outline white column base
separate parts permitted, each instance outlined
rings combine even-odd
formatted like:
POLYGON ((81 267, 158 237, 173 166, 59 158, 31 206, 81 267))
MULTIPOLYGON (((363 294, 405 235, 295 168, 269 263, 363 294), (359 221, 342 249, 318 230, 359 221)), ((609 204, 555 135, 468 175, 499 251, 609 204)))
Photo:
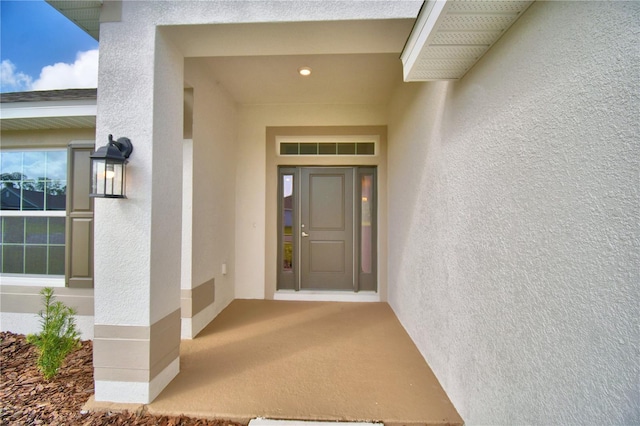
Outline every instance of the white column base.
POLYGON ((102 401, 122 403, 139 403, 146 404, 151 403, 172 380, 179 374, 180 361, 178 357, 153 379, 149 382, 132 382, 95 380, 95 401, 102 401))
POLYGON ((216 315, 215 308, 215 303, 213 303, 191 318, 181 318, 181 339, 192 339, 214 319, 216 315))

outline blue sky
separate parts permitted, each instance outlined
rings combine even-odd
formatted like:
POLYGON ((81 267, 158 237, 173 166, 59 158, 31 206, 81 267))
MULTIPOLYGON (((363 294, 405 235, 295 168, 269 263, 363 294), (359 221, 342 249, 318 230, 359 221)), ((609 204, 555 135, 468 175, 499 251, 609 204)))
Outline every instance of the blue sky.
POLYGON ((97 54, 98 42, 91 37, 43 0, 0 0, 0 57, 2 76, 0 84, 0 91, 5 92, 27 90, 41 90, 80 87, 95 87, 97 75, 97 54))

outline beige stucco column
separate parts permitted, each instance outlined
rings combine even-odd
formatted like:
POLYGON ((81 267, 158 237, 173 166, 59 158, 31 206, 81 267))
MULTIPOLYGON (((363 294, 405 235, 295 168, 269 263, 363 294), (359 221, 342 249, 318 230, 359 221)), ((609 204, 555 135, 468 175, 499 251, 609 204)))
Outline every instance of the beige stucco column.
POLYGON ((179 373, 180 319, 180 277, 181 249, 183 57, 157 32, 154 25, 137 19, 123 12, 122 21, 101 24, 98 111, 96 138, 98 146, 106 143, 108 134, 130 137, 134 147, 127 170, 127 200, 97 199, 95 206, 95 331, 94 350, 95 396, 97 401, 149 403, 179 373))

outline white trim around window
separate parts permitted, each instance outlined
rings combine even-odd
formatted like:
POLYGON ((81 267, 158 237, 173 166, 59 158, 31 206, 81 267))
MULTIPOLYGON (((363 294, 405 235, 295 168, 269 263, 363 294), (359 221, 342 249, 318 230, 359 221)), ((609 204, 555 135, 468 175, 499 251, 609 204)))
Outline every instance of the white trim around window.
POLYGON ((0 274, 0 284, 3 285, 28 286, 51 287, 65 287, 65 276, 34 275, 0 274))
POLYGON ((0 216, 9 217, 26 217, 24 216, 33 217, 66 217, 66 210, 1 210, 0 216))

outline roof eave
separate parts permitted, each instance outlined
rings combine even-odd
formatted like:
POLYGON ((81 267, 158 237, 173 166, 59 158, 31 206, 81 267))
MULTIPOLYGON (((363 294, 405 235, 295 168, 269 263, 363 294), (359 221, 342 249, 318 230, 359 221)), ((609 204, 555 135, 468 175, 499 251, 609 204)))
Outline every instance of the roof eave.
POLYGON ((44 0, 49 4, 78 26, 97 41, 99 40, 100 15, 103 2, 100 0, 78 0, 74 1, 64 0, 44 0))
POLYGON ((457 80, 463 77, 520 17, 535 0, 500 0, 477 2, 454 0, 426 0, 419 13, 414 26, 401 55, 404 81, 424 81, 457 80))
POLYGON ((95 99, 85 99, 81 100, 47 101, 0 103, 0 127, 1 131, 18 130, 31 130, 77 128, 95 128, 96 123, 97 103, 95 99))

